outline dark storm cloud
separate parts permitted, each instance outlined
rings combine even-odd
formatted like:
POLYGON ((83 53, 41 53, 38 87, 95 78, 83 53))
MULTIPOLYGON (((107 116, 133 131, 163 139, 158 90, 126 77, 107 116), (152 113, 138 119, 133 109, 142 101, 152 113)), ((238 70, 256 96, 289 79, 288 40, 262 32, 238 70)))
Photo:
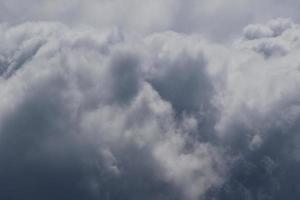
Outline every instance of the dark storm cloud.
MULTIPOLYGON (((224 174, 222 152, 212 144, 192 140, 189 136, 189 132, 197 132, 197 119, 192 115, 185 114, 180 119, 176 119, 176 112, 201 108, 195 103, 199 100, 206 104, 210 103, 201 94, 200 90, 207 91, 211 86, 204 71, 206 65, 200 49, 188 49, 190 41, 183 39, 177 50, 166 54, 166 59, 175 59, 167 65, 165 59, 154 59, 161 50, 151 38, 139 40, 132 44, 123 40, 116 30, 101 33, 93 31, 71 30, 61 24, 35 23, 28 23, 16 27, 2 26, 1 39, 5 45, 1 51, 2 62, 0 119, 1 137, 1 198, 20 199, 72 199, 76 198, 95 199, 102 198, 121 199, 196 199, 204 194, 209 187, 220 185, 224 174), (177 81, 176 87, 185 88, 194 88, 195 99, 181 107, 175 96, 181 101, 176 90, 174 94, 154 89, 169 86, 162 82, 154 83, 161 70, 168 74, 176 60, 184 60, 180 65, 174 66, 174 74, 178 70, 178 77, 169 83, 177 81), (194 84, 186 79, 193 73, 204 73, 194 84), (182 73, 184 65, 188 67, 186 73, 182 73)), ((172 38, 166 45, 177 45, 172 38)), ((172 37, 178 37, 175 33, 172 37)))
MULTIPOLYGON (((300 74, 299 67, 300 27, 289 19, 279 18, 263 24, 250 24, 245 27, 242 35, 230 45, 212 43, 198 34, 182 34, 174 32, 156 32, 168 29, 186 32, 198 31, 205 35, 212 33, 214 39, 226 38, 249 21, 255 21, 254 17, 247 14, 254 9, 259 19, 269 18, 278 13, 278 6, 272 4, 267 17, 260 10, 272 2, 230 0, 226 4, 218 1, 144 1, 143 5, 134 0, 128 0, 126 5, 120 1, 60 1, 66 6, 57 6, 57 1, 0 1, 1 21, 5 22, 0 27, 0 199, 23 199, 163 199, 218 199, 222 200, 233 199, 299 199, 299 125, 300 108, 299 101, 300 74), (47 22, 26 22, 32 20, 55 20, 66 24, 47 22), (208 18, 217 21, 207 29, 208 18), (239 12, 232 12, 233 5, 239 8, 239 12), (21 10, 29 10, 21 16, 21 10), (201 20, 197 26, 195 19, 201 20), (229 24, 234 27, 228 31, 229 24)), ((287 10, 295 11, 292 7, 278 1, 287 10)), ((281 13, 286 14, 296 15, 295 12, 281 13)))
POLYGON ((155 44, 158 49, 157 55, 152 59, 153 65, 157 71, 149 76, 148 79, 154 88, 158 91, 162 98, 163 98, 170 102, 175 110, 179 112, 185 111, 186 112, 198 112, 202 109, 208 108, 210 104, 210 99, 213 94, 213 89, 211 81, 209 80, 206 67, 208 62, 201 49, 191 48, 191 43, 200 38, 186 38, 183 36, 177 35, 173 33, 168 33, 164 35, 157 35, 148 39, 151 43, 155 44), (178 43, 184 43, 181 47, 178 43), (160 52, 165 51, 164 54, 160 52))

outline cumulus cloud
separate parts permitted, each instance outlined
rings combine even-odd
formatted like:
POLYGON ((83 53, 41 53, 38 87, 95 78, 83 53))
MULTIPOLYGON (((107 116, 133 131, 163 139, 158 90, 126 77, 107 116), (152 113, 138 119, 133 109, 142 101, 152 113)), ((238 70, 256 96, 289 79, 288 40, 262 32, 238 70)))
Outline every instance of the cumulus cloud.
MULTIPOLYGON (((187 49, 185 38, 175 51, 166 49, 165 55, 156 55, 164 52, 161 47, 156 45, 155 37, 143 39, 135 44, 128 43, 114 30, 102 34, 92 31, 71 30, 60 24, 38 23, 29 23, 15 27, 2 26, 1 39, 6 47, 1 50, 1 94, 2 98, 1 103, 1 174, 3 178, 2 196, 6 198, 20 198, 69 199, 79 196, 88 199, 109 197, 116 200, 125 197, 129 199, 172 199, 177 198, 196 199, 204 194, 210 187, 220 185, 225 172, 221 149, 212 144, 193 140, 189 133, 198 132, 197 120, 191 111, 209 104, 206 94, 211 86, 204 71, 206 66, 201 51, 194 49, 187 49), (167 89, 176 81, 175 87, 183 89, 191 89, 191 102, 184 103, 184 98, 176 88, 170 94, 167 89), (169 73, 178 74, 174 80, 166 78, 169 73), (190 77, 200 79, 190 83, 190 77), (176 117, 186 110, 180 119, 176 117), (195 55, 190 55, 189 51, 195 51, 195 55), (174 64, 182 58, 182 63, 174 64), (202 75, 197 78, 196 73, 202 75)), ((174 40, 165 45, 175 45, 174 40)), ((159 38, 166 40, 164 33, 159 38)))
MULTIPOLYGON (((241 36, 231 44, 220 44, 209 41, 202 33, 192 34, 177 33, 173 30, 188 32, 197 30, 192 19, 208 18, 214 15, 215 11, 224 17, 225 22, 236 17, 231 12, 230 4, 235 4, 243 10, 257 6, 257 1, 230 1, 226 4, 217 1, 197 3, 193 1, 145 1, 143 5, 134 0, 123 6, 120 1, 61 1, 66 5, 58 9, 52 2, 31 0, 16 7, 17 1, 2 2, 0 18, 4 22, 0 28, 0 198, 5 199, 186 199, 190 200, 203 199, 299 199, 299 126, 300 107, 299 92, 300 86, 299 49, 300 27, 290 19, 280 18, 261 24, 250 24, 245 27, 241 36), (28 4, 35 4, 23 18, 17 13, 22 9, 28 4), (56 20, 61 22, 28 22, 28 20, 56 20), (189 30, 183 27, 182 22, 189 22, 189 30), (82 27, 78 24, 87 24, 94 27, 82 27), (184 10, 187 14, 179 22, 184 10), (167 28, 174 31, 158 32, 167 28)), ((239 22, 234 23, 238 28, 245 18, 241 17, 239 22)))
POLYGON ((299 113, 299 67, 298 55, 299 47, 298 42, 299 26, 286 19, 277 19, 266 24, 251 25, 244 29, 244 37, 236 42, 230 63, 226 68, 227 76, 218 96, 221 115, 215 127, 218 133, 237 155, 237 161, 233 165, 231 177, 224 187, 219 198, 224 199, 275 199, 286 198, 297 199, 299 194, 298 176, 291 177, 297 171, 290 171, 300 164, 293 155, 296 150, 295 140, 297 141, 299 113), (279 47, 273 48, 276 43, 285 51, 278 51, 279 47), (249 34, 253 36, 253 29, 257 33, 255 37, 249 38, 249 34), (265 49, 259 49, 263 45, 271 48, 265 49), (264 34, 266 30, 270 30, 272 34, 264 34))

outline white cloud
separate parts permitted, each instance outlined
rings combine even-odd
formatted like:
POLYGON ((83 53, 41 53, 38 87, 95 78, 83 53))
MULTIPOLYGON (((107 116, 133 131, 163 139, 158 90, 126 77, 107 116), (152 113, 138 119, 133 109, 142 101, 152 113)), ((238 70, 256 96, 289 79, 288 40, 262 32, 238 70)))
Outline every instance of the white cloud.
MULTIPOLYGON (((250 39, 238 42, 235 47, 241 52, 233 52, 232 57, 232 65, 228 67, 227 72, 226 84, 222 90, 221 98, 223 114, 218 126, 228 125, 226 121, 231 120, 232 114, 234 115, 233 122, 241 121, 248 126, 254 128, 259 128, 255 125, 264 127, 269 123, 282 115, 280 110, 285 110, 285 116, 288 108, 298 103, 298 97, 297 93, 299 82, 298 57, 299 45, 297 39, 299 29, 297 25, 292 24, 288 21, 289 26, 286 26, 287 23, 282 23, 282 18, 277 21, 272 21, 265 26, 268 27, 272 24, 277 24, 275 29, 280 31, 265 38, 250 39), (280 28, 278 24, 283 24, 280 28)), ((262 24, 258 26, 265 28, 262 24)))

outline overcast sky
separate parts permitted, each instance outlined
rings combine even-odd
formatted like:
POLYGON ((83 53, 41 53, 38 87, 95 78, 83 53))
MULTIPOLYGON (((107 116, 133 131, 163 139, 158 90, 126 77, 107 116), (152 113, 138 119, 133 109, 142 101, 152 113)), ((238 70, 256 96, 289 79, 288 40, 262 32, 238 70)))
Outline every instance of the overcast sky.
POLYGON ((207 37, 220 40, 224 40, 238 35, 243 27, 251 23, 257 23, 279 17, 292 18, 295 22, 299 22, 300 18, 299 12, 300 6, 300 2, 296 0, 228 0, 224 1, 218 0, 152 0, 85 0, 22 0, 11 0, 7 1, 3 0, 0 3, 0 21, 6 23, 12 23, 17 24, 29 21, 58 21, 71 26, 89 25, 95 28, 99 28, 116 26, 129 31, 147 34, 160 31, 172 30, 181 33, 196 34, 203 34, 207 37))
POLYGON ((0 0, 0 199, 9 200, 142 200, 299 200, 300 194, 300 17, 299 11, 300 1, 292 0, 281 1, 276 0, 97 0, 0 0))

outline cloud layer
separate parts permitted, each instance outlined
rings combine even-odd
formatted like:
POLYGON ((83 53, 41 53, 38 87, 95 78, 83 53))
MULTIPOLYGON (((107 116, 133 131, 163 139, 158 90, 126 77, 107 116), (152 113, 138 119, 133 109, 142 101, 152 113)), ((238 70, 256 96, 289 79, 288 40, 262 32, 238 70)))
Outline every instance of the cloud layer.
MULTIPOLYGON (((167 27, 176 27, 180 25, 170 25, 180 11, 174 15, 173 11, 182 8, 171 1, 166 0, 158 2, 147 1, 144 10, 138 6, 138 15, 150 17, 141 23, 126 12, 119 16, 124 27, 137 27, 147 32, 146 36, 136 35, 128 28, 119 27, 103 29, 76 27, 71 28, 63 23, 43 22, 28 22, 13 26, 20 16, 7 15, 9 23, 3 23, 0 28, 0 199, 24 199, 162 199, 185 199, 189 200, 204 199, 260 199, 296 199, 300 197, 299 157, 300 73, 299 61, 300 39, 300 27, 289 19, 279 18, 263 24, 251 24, 245 27, 242 35, 231 44, 220 44, 209 41, 199 34, 185 34, 172 31, 149 33, 155 30, 163 30, 167 27), (156 17, 152 10, 163 9, 156 17)), ((36 6, 44 6, 47 20, 62 13, 52 3, 40 1, 36 6)), ((70 16, 82 2, 70 3, 66 1, 65 9, 69 9, 70 20, 77 19, 70 16)), ((226 6, 216 2, 212 4, 203 2, 206 12, 226 6)), ((105 4, 109 11, 120 5, 119 1, 102 1, 97 4, 105 4)), ((33 20, 43 10, 33 8, 26 17, 33 20)), ((92 8, 84 5, 79 19, 85 19, 92 8)), ((1 2, 8 11, 20 8, 13 7, 15 0, 7 3, 1 2)), ((107 12, 107 24, 115 23, 107 12)), ((140 5, 131 0, 128 6, 140 5)))
POLYGON ((75 27, 83 25, 87 25, 100 28, 116 26, 127 31, 135 32, 139 34, 146 34, 162 31, 170 30, 183 33, 200 33, 214 40, 223 41, 238 35, 241 29, 248 24, 268 20, 279 17, 292 18, 298 23, 300 22, 299 8, 300 4, 298 0, 287 0, 283 1, 277 0, 229 0, 225 1, 215 0, 162 0, 158 1, 144 0, 106 0, 25 0, 9 0, 11 1, 0 0, 0 22, 17 24, 30 21, 38 21, 42 20, 49 21, 58 21, 75 27))

